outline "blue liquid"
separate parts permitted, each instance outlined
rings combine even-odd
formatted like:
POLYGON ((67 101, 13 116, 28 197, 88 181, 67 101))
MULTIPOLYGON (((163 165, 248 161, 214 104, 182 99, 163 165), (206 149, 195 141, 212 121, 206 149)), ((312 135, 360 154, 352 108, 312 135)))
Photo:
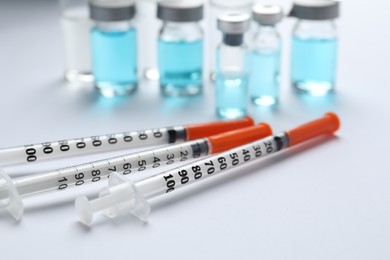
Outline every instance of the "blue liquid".
POLYGON ((251 57, 251 66, 252 71, 250 80, 251 90, 251 97, 254 104, 264 106, 270 106, 274 105, 278 102, 279 90, 280 57, 280 52, 276 50, 272 52, 259 52, 253 51, 251 57))
POLYGON ((93 71, 95 78, 95 86, 97 87, 101 94, 108 97, 128 94, 134 91, 137 85, 137 68, 136 45, 136 30, 132 28, 127 31, 102 31, 95 28, 91 32, 91 39, 93 59, 93 71))
POLYGON ((223 118, 230 119, 239 118, 244 117, 247 113, 248 86, 248 77, 246 74, 228 73, 217 73, 216 78, 216 105, 217 115, 223 118))
POLYGON ((337 39, 309 39, 307 40, 293 37, 292 42, 292 80, 294 87, 298 90, 319 96, 325 95, 334 90, 336 63, 337 39))
POLYGON ((200 93, 202 88, 202 77, 203 55, 203 41, 201 40, 190 42, 170 42, 159 39, 158 46, 160 82, 160 85, 164 94, 171 96, 194 95, 200 93))

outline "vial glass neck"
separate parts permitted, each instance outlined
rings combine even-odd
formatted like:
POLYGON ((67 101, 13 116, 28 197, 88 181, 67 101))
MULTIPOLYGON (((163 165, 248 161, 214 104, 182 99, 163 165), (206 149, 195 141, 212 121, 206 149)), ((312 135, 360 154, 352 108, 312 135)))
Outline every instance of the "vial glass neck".
POLYGON ((224 33, 223 36, 223 43, 229 46, 241 46, 243 44, 244 36, 243 34, 232 34, 224 33))
POLYGON ((304 38, 335 38, 337 37, 336 30, 336 26, 334 20, 311 20, 299 19, 295 26, 293 31, 293 35, 304 38))
POLYGON ((275 25, 264 25, 258 24, 258 29, 264 30, 268 30, 271 31, 276 30, 276 29, 275 25))
POLYGON ((200 28, 200 26, 198 22, 176 22, 164 21, 163 24, 163 29, 174 30, 182 31, 183 30, 195 30, 200 28))
POLYGON ((264 34, 262 33, 273 34, 277 34, 277 31, 275 25, 260 25, 260 23, 257 27, 257 33, 261 33, 264 34))
POLYGON ((198 22, 176 22, 164 21, 159 33, 160 38, 166 41, 195 41, 203 38, 203 32, 198 22))
POLYGON ((228 9, 226 10, 239 9, 240 11, 245 10, 250 11, 250 9, 254 1, 252 0, 239 0, 241 1, 233 0, 210 0, 210 5, 215 8, 228 9))
POLYGON ((95 27, 100 30, 105 31, 125 31, 130 29, 131 27, 132 29, 132 24, 131 20, 125 20, 123 21, 113 21, 107 22, 95 21, 95 27))
POLYGON ((333 19, 317 20, 300 19, 298 19, 298 23, 303 23, 307 24, 316 25, 320 26, 324 24, 334 24, 335 20, 333 19))
POLYGON ((314 20, 298 19, 298 20, 295 26, 295 29, 303 28, 304 29, 311 29, 311 28, 319 30, 334 30, 336 29, 335 20, 331 19, 332 20, 314 20))

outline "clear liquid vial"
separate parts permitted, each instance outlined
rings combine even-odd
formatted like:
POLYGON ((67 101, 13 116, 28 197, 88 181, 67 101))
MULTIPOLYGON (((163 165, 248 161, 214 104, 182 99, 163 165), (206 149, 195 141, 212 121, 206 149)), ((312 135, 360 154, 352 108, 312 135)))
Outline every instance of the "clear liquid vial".
POLYGON ((133 25, 132 20, 135 15, 135 5, 134 1, 128 0, 116 0, 110 1, 94 0, 90 2, 90 13, 91 17, 95 22, 95 26, 91 31, 92 61, 93 72, 95 79, 95 86, 100 94, 107 97, 122 96, 130 94, 135 91, 138 83, 137 70, 137 47, 136 30, 133 25))
POLYGON ((92 23, 89 17, 88 10, 88 0, 59 0, 60 10, 60 21, 62 30, 65 54, 65 79, 70 82, 79 83, 89 83, 93 82, 91 63, 91 54, 89 33, 92 26, 92 23))
POLYGON ((216 51, 220 43, 220 37, 219 32, 217 28, 217 19, 220 15, 233 12, 244 13, 250 14, 251 10, 254 0, 209 0, 208 17, 208 36, 207 34, 208 41, 207 45, 208 45, 206 57, 209 57, 207 61, 210 67, 209 66, 208 76, 211 81, 215 81, 215 76, 216 61, 215 57, 216 55, 216 51))
POLYGON ((273 106, 277 104, 279 99, 280 69, 281 47, 281 41, 280 36, 275 27, 275 26, 283 17, 282 10, 278 5, 269 5, 255 4, 252 10, 252 16, 257 25, 257 28, 255 33, 251 50, 251 66, 250 89, 251 100, 255 105, 264 106, 273 106))
POLYGON ((157 16, 163 23, 158 39, 158 66, 160 77, 160 86, 163 94, 167 96, 182 96, 195 95, 201 92, 203 84, 203 32, 199 23, 203 18, 203 4, 197 1, 187 2, 164 1, 158 3, 157 12, 157 16))
POLYGON ((299 18, 293 30, 291 51, 291 78, 293 87, 300 92, 307 93, 314 96, 323 96, 334 91, 335 86, 337 54, 337 36, 334 21, 339 15, 339 2, 330 0, 304 1, 299 1, 295 0, 290 16, 299 18))
POLYGON ((158 37, 160 26, 160 20, 156 18, 157 5, 155 0, 136 0, 136 4, 137 12, 135 19, 135 24, 137 29, 137 33, 138 45, 137 47, 138 53, 142 53, 142 59, 138 59, 138 70, 144 79, 151 81, 159 81, 159 75, 157 65, 157 43, 156 38, 158 37))
POLYGON ((249 77, 248 64, 248 49, 244 42, 244 33, 249 29, 250 21, 250 15, 241 13, 231 13, 222 15, 218 17, 218 29, 223 33, 223 42, 217 47, 216 62, 216 77, 215 86, 216 112, 219 117, 228 119, 244 117, 247 113, 248 95, 248 81, 249 77))

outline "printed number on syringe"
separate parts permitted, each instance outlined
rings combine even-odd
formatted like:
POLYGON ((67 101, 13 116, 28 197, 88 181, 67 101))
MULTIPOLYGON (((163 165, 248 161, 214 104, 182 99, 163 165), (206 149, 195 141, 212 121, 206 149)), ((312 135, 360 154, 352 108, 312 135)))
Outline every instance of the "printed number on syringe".
MULTIPOLYGON (((150 158, 138 158, 140 159, 133 158, 136 154, 130 154, 128 159, 127 156, 115 159, 120 161, 114 162, 110 159, 88 164, 87 167, 91 168, 86 171, 80 171, 76 166, 69 169, 61 169, 57 170, 59 175, 58 184, 58 189, 63 190, 69 187, 70 183, 76 186, 84 185, 86 176, 89 172, 91 178, 87 178, 88 181, 97 182, 102 179, 101 172, 106 171, 104 175, 108 177, 111 172, 121 171, 123 175, 127 175, 135 171, 140 172, 146 170, 148 166, 153 168, 157 168, 165 164, 168 165, 175 163, 175 153, 169 153, 159 156, 154 153, 150 158), (69 171, 73 171, 74 173, 70 179, 69 177, 69 171), (152 160, 153 164, 146 164, 148 159, 152 160), (166 160, 162 160, 160 156, 166 156, 166 160), (117 167, 123 168, 120 171, 117 167)), ((184 147, 183 150, 177 151, 178 159, 182 162, 186 161, 190 156, 190 152, 185 148, 189 149, 189 147, 184 147)), ((193 152, 192 157, 196 158, 201 155, 193 152)))
MULTIPOLYGON (((203 172, 205 172, 210 175, 216 171, 216 167, 219 167, 219 171, 222 171, 228 168, 228 160, 225 156, 221 156, 216 159, 203 163, 205 170, 202 172, 202 166, 196 163, 190 166, 191 170, 187 169, 183 169, 178 171, 177 173, 180 178, 180 184, 183 185, 187 184, 190 180, 189 173, 188 171, 192 171, 193 175, 193 180, 198 180, 203 177, 203 172)), ((252 159, 251 151, 246 149, 241 149, 241 155, 235 152, 233 153, 229 153, 228 156, 232 166, 236 166, 242 162, 246 162, 252 159)), ((175 177, 171 174, 163 176, 167 187, 166 194, 174 190, 176 184, 175 177)), ((263 154, 262 150, 261 145, 253 145, 252 148, 255 157, 259 157, 263 154)), ((265 148, 267 154, 274 151, 273 143, 270 141, 264 141, 263 144, 265 148)))
MULTIPOLYGON (((131 142, 135 139, 131 136, 126 134, 112 134, 105 136, 92 136, 86 142, 85 138, 69 140, 62 140, 54 143, 46 142, 39 145, 25 145, 25 152, 27 156, 27 162, 35 162, 38 158, 38 149, 42 149, 42 154, 50 154, 56 151, 54 149, 52 146, 59 146, 59 152, 67 152, 73 149, 83 149, 87 147, 87 142, 94 147, 98 147, 104 144, 100 138, 106 139, 108 145, 113 145, 117 144, 119 140, 118 137, 119 135, 123 135, 123 141, 127 143, 131 142), (73 144, 75 146, 72 148, 73 144)), ((140 132, 138 134, 138 139, 142 141, 147 140, 149 136, 146 133, 140 132)), ((160 138, 164 135, 160 130, 156 130, 158 131, 153 132, 153 138, 160 138)))
MULTIPOLYGON (((79 186, 85 183, 86 182, 82 179, 85 177, 84 173, 81 172, 74 175, 76 180, 77 180, 75 183, 76 186, 79 186)), ((91 174, 93 178, 91 180, 92 182, 96 182, 101 180, 101 177, 98 175, 102 174, 100 170, 92 170, 91 174)), ((60 190, 66 189, 68 186, 68 184, 61 182, 65 182, 69 180, 65 177, 63 177, 58 181, 60 184, 58 188, 60 190)), ((116 166, 112 166, 114 167, 107 169, 112 172, 116 172, 116 166)))

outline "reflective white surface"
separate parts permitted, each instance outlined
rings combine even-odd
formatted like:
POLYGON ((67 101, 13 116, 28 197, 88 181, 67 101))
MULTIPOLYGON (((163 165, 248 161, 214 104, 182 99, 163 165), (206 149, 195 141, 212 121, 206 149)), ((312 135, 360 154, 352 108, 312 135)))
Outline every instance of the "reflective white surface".
MULTIPOLYGON (((74 192, 57 193, 51 196, 39 196, 26 200, 25 217, 18 225, 6 213, 0 213, 0 241, 1 259, 75 259, 87 257, 91 259, 168 259, 172 258, 191 259, 390 259, 390 162, 389 158, 390 106, 389 70, 390 66, 390 32, 383 26, 389 23, 388 12, 390 5, 387 1, 374 0, 369 4, 359 1, 342 1, 342 17, 338 22, 340 38, 338 78, 335 97, 324 99, 295 96, 289 85, 288 53, 292 20, 286 20, 279 26, 284 42, 280 108, 273 110, 250 107, 250 114, 258 121, 262 120, 271 124, 276 133, 323 115, 327 110, 340 114, 342 126, 338 136, 327 141, 308 144, 265 159, 223 176, 219 176, 151 202, 153 214, 145 226, 134 218, 125 216, 112 221, 102 218, 90 230, 77 222, 73 204, 74 192), (374 3, 379 7, 373 15, 367 15, 367 11, 374 3)), ((0 7, 1 40, 0 47, 0 72, 2 93, 0 97, 1 147, 111 132, 215 120, 213 89, 211 85, 205 87, 205 95, 189 98, 162 98, 157 82, 144 83, 132 97, 111 100, 98 97, 91 88, 63 83, 63 49, 56 1, 19 1, 1 2, 0 7)), ((17 175, 51 169, 102 157, 95 156, 28 167, 6 168, 7 172, 17 175)), ((289 8, 289 0, 277 0, 285 8, 289 8)), ((134 175, 135 180, 143 175, 134 175)))

